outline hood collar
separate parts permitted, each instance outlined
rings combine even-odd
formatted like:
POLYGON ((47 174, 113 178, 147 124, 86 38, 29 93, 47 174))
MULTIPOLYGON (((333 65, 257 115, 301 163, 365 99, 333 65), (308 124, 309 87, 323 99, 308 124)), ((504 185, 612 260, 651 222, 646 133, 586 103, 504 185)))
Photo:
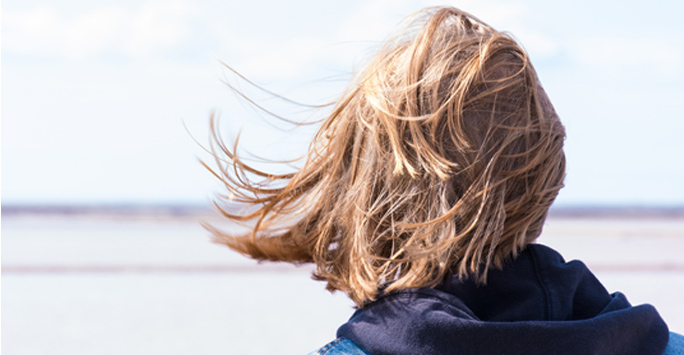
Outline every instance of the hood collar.
POLYGON ((488 273, 486 287, 453 276, 436 288, 412 289, 385 295, 354 313, 350 320, 338 329, 338 336, 348 338, 372 354, 552 354, 632 354, 637 355, 662 354, 668 341, 668 328, 653 306, 647 305, 632 307, 622 293, 610 294, 582 262, 574 261, 566 263, 560 255, 550 248, 537 244, 531 244, 501 270, 493 270, 488 273))

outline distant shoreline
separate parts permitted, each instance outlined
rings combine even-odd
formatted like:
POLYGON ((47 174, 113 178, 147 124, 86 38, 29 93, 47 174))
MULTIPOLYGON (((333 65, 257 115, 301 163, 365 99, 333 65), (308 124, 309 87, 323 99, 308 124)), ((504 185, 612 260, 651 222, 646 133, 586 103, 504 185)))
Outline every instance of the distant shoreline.
MULTIPOLYGON (((64 204, 59 205, 23 204, 4 204, 1 209, 2 216, 78 216, 125 217, 140 218, 206 217, 219 216, 209 204, 205 205, 193 204, 77 204, 70 205, 64 204)), ((566 206, 552 207, 549 212, 549 217, 554 218, 651 218, 684 219, 684 206, 591 206, 566 206)))
POLYGON ((203 216, 213 214, 213 210, 208 206, 190 205, 137 204, 90 204, 68 205, 56 205, 10 204, 8 205, 3 205, 1 209, 2 215, 108 215, 131 216, 203 216))

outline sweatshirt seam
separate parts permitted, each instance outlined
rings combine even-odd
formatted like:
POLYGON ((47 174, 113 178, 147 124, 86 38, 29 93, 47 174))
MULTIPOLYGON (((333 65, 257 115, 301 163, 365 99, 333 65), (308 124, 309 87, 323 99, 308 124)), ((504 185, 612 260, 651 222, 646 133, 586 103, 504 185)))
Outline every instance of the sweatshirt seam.
POLYGON ((532 252, 530 253, 532 261, 535 277, 540 286, 543 291, 545 307, 544 308, 544 318, 547 322, 552 319, 553 311, 553 306, 551 302, 551 293, 544 281, 544 278, 541 274, 541 269, 537 253, 533 246, 530 250, 532 252))

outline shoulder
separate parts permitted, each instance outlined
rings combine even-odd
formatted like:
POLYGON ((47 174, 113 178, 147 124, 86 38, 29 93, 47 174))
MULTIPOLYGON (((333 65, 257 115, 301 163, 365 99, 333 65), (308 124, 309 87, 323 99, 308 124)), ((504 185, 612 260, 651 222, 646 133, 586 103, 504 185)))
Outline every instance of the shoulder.
POLYGON ((342 337, 329 343, 317 350, 307 355, 372 355, 365 351, 352 341, 346 338, 342 337))
POLYGON ((669 336, 669 340, 667 344, 667 347, 663 355, 684 355, 684 336, 678 333, 670 332, 669 336))

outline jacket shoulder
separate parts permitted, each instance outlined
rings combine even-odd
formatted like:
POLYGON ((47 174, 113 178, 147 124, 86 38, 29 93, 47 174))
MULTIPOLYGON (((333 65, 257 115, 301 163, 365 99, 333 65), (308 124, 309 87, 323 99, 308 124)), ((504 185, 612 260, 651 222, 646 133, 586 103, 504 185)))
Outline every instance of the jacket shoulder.
POLYGON ((364 350, 355 343, 347 338, 341 337, 329 343, 317 350, 313 352, 307 355, 372 355, 364 350))

